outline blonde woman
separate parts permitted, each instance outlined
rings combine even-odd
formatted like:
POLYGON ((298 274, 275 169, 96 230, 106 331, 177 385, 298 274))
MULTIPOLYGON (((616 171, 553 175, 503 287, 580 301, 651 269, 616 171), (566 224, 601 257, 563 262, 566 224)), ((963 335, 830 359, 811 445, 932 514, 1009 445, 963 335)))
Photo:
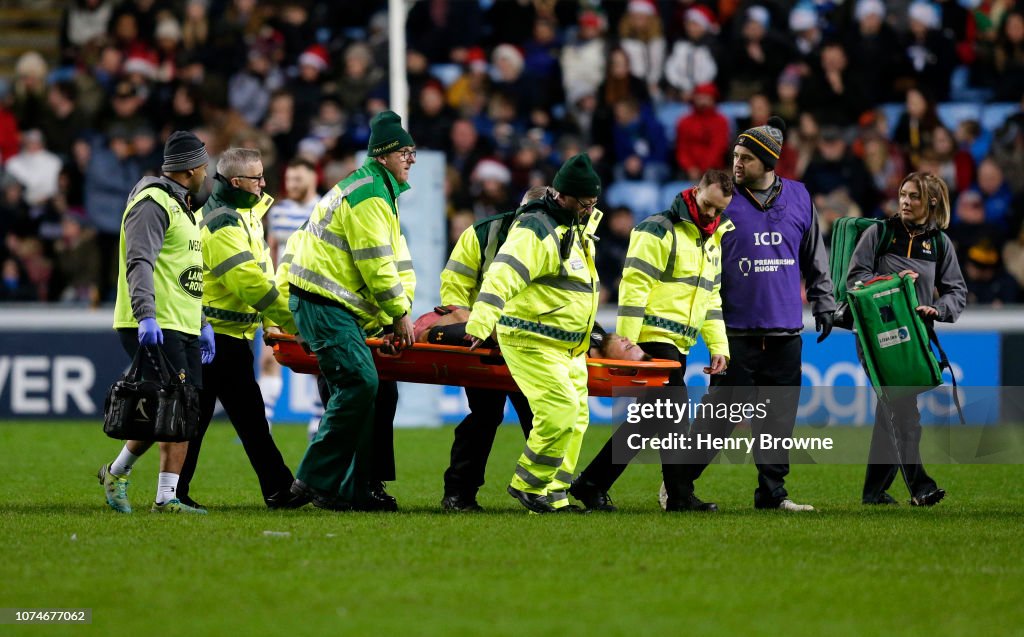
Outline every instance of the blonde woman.
MULTIPOLYGON (((897 215, 865 232, 853 253, 847 283, 849 288, 880 275, 898 274, 913 276, 919 303, 916 311, 926 321, 956 322, 966 305, 967 289, 952 243, 943 231, 949 226, 951 216, 948 187, 944 181, 929 173, 914 172, 906 176, 900 184, 897 215), (884 231, 892 239, 886 247, 877 248, 884 231)), ((927 473, 920 461, 921 418, 915 395, 885 403, 880 401, 877 409, 862 497, 863 504, 896 504, 896 500, 887 491, 899 470, 903 471, 913 506, 931 506, 940 502, 946 494, 927 473)))

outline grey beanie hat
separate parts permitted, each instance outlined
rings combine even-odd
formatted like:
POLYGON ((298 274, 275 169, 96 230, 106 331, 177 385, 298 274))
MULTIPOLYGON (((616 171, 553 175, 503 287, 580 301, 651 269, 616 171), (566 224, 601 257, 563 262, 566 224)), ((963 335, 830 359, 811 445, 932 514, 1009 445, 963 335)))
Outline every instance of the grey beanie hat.
POLYGON ((164 173, 179 172, 197 168, 210 162, 205 145, 196 135, 187 131, 176 131, 167 138, 164 150, 164 159, 161 169, 164 173))

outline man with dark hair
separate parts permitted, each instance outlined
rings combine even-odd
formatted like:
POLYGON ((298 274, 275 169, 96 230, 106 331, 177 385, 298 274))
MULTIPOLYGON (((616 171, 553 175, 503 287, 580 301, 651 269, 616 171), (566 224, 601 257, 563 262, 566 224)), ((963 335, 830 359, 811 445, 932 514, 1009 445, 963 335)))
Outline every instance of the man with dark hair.
POLYGON ((202 414, 199 435, 191 441, 182 471, 178 492, 180 500, 194 507, 201 508, 189 495, 190 483, 196 469, 203 439, 212 419, 216 402, 220 401, 237 433, 258 479, 265 504, 270 509, 299 507, 309 501, 290 493, 293 477, 273 439, 262 407, 263 398, 255 377, 253 343, 258 326, 280 326, 290 334, 297 330, 286 300, 275 286, 270 255, 265 243, 262 219, 274 200, 265 190, 264 168, 260 151, 246 148, 229 148, 220 155, 213 192, 202 209, 201 233, 203 258, 203 310, 213 328, 219 355, 213 364, 204 369, 203 389, 200 395, 202 414))
MULTIPOLYGON (((831 332, 835 307, 828 261, 812 200, 802 183, 779 177, 773 172, 783 146, 784 121, 773 115, 766 124, 740 132, 733 149, 733 175, 739 196, 734 197, 726 212, 736 228, 722 242, 722 309, 731 357, 730 367, 714 375, 705 401, 730 404, 766 402, 767 416, 751 420, 754 437, 764 432, 780 438, 792 436, 799 400, 803 327, 801 281, 803 277, 821 343, 831 332)), ((813 506, 791 501, 783 483, 789 472, 788 450, 766 452, 755 444, 753 454, 758 470, 758 487, 754 493, 754 508, 796 511, 814 511, 813 506)), ((681 488, 692 494, 694 482, 716 455, 716 451, 697 452, 684 469, 681 488)), ((692 424, 691 436, 710 432, 716 438, 730 436, 736 424, 727 419, 700 418, 692 424)), ((674 494, 662 492, 662 506, 672 506, 674 494)), ((708 502, 702 510, 717 509, 708 502)))
MULTIPOLYGON (((214 361, 215 347, 213 329, 204 321, 201 307, 202 293, 202 259, 199 220, 191 210, 191 196, 200 191, 205 181, 209 158, 204 144, 192 133, 176 130, 167 140, 164 151, 163 176, 142 178, 130 193, 121 224, 121 242, 114 324, 125 350, 133 359, 141 346, 159 347, 186 382, 201 388, 201 365, 214 361)), ((117 512, 131 513, 132 509, 127 495, 128 477, 135 463, 152 445, 152 441, 127 441, 117 458, 99 469, 98 480, 104 488, 108 505, 117 512)), ((176 491, 188 443, 159 443, 160 468, 156 498, 151 511, 159 513, 206 513, 179 501, 176 491)), ((145 358, 142 363, 143 378, 156 378, 156 372, 145 358)))
MULTIPOLYGON (((620 289, 617 332, 627 339, 635 340, 643 351, 655 358, 678 361, 682 366, 669 376, 669 385, 686 394, 684 377, 687 355, 700 334, 712 355, 705 373, 716 374, 725 370, 730 355, 722 318, 721 279, 723 237, 735 227, 730 220, 721 215, 733 198, 733 182, 726 171, 708 170, 696 186, 677 195, 670 209, 645 219, 632 232, 620 289)), ((616 510, 607 492, 633 457, 619 458, 618 451, 630 452, 621 443, 636 427, 623 424, 569 489, 569 493, 582 502, 588 510, 611 511, 616 510)), ((665 456, 663 460, 663 478, 670 495, 669 510, 695 510, 715 507, 698 500, 681 475, 682 468, 665 456)))

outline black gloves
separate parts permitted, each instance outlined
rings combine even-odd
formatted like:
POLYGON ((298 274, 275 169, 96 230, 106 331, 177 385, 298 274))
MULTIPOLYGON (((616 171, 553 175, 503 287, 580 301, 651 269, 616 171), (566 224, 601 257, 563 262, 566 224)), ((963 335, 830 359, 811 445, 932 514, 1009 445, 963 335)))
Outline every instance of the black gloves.
POLYGON ((833 329, 834 317, 834 312, 821 312, 814 315, 815 319, 816 331, 821 333, 820 334, 815 342, 820 343, 826 339, 833 329))

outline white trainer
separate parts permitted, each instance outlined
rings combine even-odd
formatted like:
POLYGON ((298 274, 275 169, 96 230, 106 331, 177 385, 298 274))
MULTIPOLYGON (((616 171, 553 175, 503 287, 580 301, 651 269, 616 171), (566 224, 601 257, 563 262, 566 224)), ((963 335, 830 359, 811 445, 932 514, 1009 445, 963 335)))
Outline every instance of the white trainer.
POLYGON ((815 509, 812 505, 806 504, 798 504, 789 499, 785 499, 776 507, 780 510, 795 512, 815 511, 815 509))
POLYGON ((660 506, 662 510, 666 510, 667 506, 668 498, 667 492, 664 481, 661 484, 658 495, 658 499, 660 506))

